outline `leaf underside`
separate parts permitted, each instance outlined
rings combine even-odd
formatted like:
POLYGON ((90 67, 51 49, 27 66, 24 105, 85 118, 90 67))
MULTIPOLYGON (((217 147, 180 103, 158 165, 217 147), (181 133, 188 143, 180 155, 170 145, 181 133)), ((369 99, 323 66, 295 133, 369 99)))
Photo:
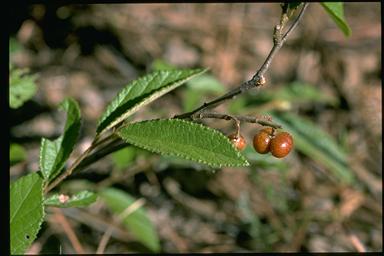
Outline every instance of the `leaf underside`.
POLYGON ((95 193, 87 191, 81 191, 70 197, 67 201, 63 202, 60 201, 60 196, 59 194, 55 194, 51 196, 44 201, 45 206, 52 206, 61 208, 76 207, 82 207, 87 206, 91 204, 96 201, 97 197, 95 193))
POLYGON ((172 90, 176 88, 197 75, 204 73, 207 69, 188 69, 184 70, 162 70, 154 72, 131 82, 121 91, 107 107, 107 109, 99 120, 96 132, 100 133, 111 128, 125 119, 137 111, 142 107, 146 105, 172 90))
POLYGON ((40 152, 40 169, 42 173, 45 180, 51 180, 59 174, 61 170, 64 166, 66 161, 69 157, 73 149, 79 135, 81 123, 80 110, 77 102, 70 98, 69 98, 61 103, 60 107, 67 112, 67 119, 63 134, 63 135, 56 139, 52 141, 43 137, 41 141, 40 152))
POLYGON ((321 4, 326 11, 339 28, 344 34, 346 36, 350 36, 351 34, 351 30, 345 18, 344 13, 343 3, 341 2, 322 2, 321 4))

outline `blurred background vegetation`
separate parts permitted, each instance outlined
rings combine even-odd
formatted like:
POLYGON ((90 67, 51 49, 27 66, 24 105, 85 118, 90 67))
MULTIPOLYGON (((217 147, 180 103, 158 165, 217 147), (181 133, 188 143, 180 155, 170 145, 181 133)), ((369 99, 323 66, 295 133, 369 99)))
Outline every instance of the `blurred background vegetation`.
MULTIPOLYGON (((294 137, 295 149, 287 158, 281 159, 255 153, 250 140, 261 127, 254 124, 242 124, 242 133, 248 142, 244 154, 252 165, 247 168, 225 168, 217 170, 175 158, 161 156, 133 147, 128 147, 105 158, 67 179, 59 188, 61 192, 71 193, 85 188, 104 187, 110 189, 91 207, 61 210, 86 253, 95 252, 106 229, 112 227, 111 237, 103 251, 107 253, 159 251, 178 252, 317 251, 382 251, 382 155, 381 37, 380 3, 345 3, 345 16, 352 30, 352 36, 346 39, 317 2, 309 5, 302 21, 275 58, 266 76, 267 84, 262 88, 243 95, 217 108, 218 112, 245 115, 269 115, 294 137), (142 211, 116 225, 116 208, 140 198, 146 199, 142 211)), ((190 110, 251 78, 265 59, 272 45, 273 27, 279 20, 280 6, 276 3, 197 4, 127 4, 63 5, 41 4, 21 6, 12 10, 10 45, 11 118, 10 143, 11 180, 38 169, 40 137, 54 138, 60 135, 65 121, 57 106, 67 96, 75 98, 80 104, 83 120, 80 142, 70 161, 85 149, 94 135, 97 121, 109 101, 130 81, 150 71, 167 68, 209 67, 211 72, 194 79, 135 114, 133 120, 169 117, 190 110)), ((29 253, 79 253, 64 231, 56 212, 48 210, 45 223, 29 253)), ((207 120, 206 124, 227 134, 233 131, 233 126, 229 121, 207 120)))

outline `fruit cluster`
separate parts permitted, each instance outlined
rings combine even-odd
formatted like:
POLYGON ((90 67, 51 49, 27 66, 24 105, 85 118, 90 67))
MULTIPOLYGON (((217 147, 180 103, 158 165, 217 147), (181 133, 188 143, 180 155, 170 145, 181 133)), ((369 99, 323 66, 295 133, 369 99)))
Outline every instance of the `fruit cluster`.
MULTIPOLYGON (((280 132, 276 133, 275 129, 269 127, 263 129, 256 134, 253 138, 253 146, 256 151, 261 154, 267 154, 269 151, 275 158, 282 158, 288 155, 291 150, 293 146, 293 139, 291 135, 287 132, 280 132)), ((228 136, 228 137, 238 150, 242 150, 245 148, 246 144, 244 137, 239 134, 235 133, 228 136)))

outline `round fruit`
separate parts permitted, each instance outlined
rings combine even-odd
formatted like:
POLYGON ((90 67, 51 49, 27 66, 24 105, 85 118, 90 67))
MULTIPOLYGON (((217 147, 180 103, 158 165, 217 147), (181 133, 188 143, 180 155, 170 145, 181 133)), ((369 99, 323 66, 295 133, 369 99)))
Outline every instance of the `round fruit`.
POLYGON ((289 154, 293 146, 293 139, 291 135, 289 133, 285 132, 279 132, 275 137, 271 139, 270 147, 270 151, 274 157, 278 158, 282 158, 289 154))
POLYGON ((253 146, 256 151, 257 152, 261 154, 265 154, 269 152, 270 150, 270 145, 272 137, 273 131, 274 130, 270 127, 263 129, 256 134, 253 139, 253 146))
POLYGON ((246 144, 244 137, 240 135, 241 136, 237 136, 237 133, 232 133, 234 134, 230 134, 228 137, 234 145, 238 150, 243 150, 245 148, 246 144))

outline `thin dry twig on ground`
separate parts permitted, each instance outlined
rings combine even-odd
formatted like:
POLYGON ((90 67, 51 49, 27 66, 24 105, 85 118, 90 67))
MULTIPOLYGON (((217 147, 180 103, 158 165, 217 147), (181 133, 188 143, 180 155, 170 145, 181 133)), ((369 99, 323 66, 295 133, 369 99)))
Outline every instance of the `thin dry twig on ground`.
POLYGON ((57 223, 60 223, 65 233, 69 239, 76 253, 81 254, 85 254, 85 252, 78 238, 77 237, 75 232, 71 225, 63 214, 60 209, 56 208, 53 208, 54 214, 54 218, 56 219, 57 223))
POLYGON ((343 222, 342 225, 344 228, 347 234, 346 234, 348 239, 351 243, 353 247, 358 251, 356 252, 366 252, 366 248, 357 235, 351 230, 346 222, 343 222))
POLYGON ((105 218, 104 216, 100 216, 100 214, 96 213, 91 213, 85 210, 81 210, 76 208, 69 208, 62 212, 67 217, 72 219, 82 224, 86 225, 90 227, 94 230, 103 233, 112 224, 113 230, 111 235, 113 238, 122 242, 128 242, 132 240, 133 236, 122 227, 114 223, 110 224, 110 219, 105 218))
POLYGON ((349 233, 348 236, 348 238, 351 242, 355 249, 359 252, 366 252, 365 246, 363 245, 361 241, 357 236, 358 235, 352 234, 354 233, 349 233))

